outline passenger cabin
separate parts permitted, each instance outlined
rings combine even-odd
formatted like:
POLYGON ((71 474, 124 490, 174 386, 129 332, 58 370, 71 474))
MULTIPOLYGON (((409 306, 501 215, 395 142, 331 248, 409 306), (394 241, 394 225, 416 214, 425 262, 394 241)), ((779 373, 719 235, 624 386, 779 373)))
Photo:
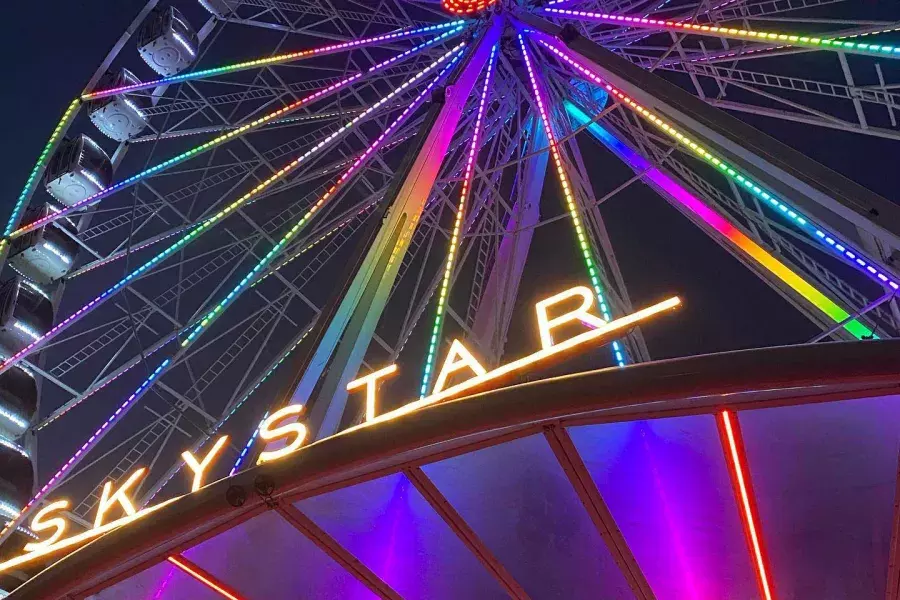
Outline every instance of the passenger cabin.
POLYGON ((147 18, 138 38, 139 53, 145 62, 158 73, 164 76, 172 76, 190 67, 196 59, 199 47, 198 35, 179 11, 172 6, 164 9, 156 11, 147 18))
MULTIPOLYGON (((147 93, 126 93, 128 92, 92 100, 88 104, 88 110, 91 121, 105 135, 118 142, 125 142, 135 137, 148 126, 148 121, 144 111, 152 105, 147 93)), ((122 69, 117 72, 109 70, 99 82, 97 90, 115 89, 140 84, 140 80, 136 76, 126 69, 122 69)))

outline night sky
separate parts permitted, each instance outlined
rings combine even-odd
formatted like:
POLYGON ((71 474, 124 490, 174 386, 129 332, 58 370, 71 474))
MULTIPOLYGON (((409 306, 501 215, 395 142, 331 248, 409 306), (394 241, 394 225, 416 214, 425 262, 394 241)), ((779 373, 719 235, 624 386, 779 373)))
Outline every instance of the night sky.
MULTIPOLYGON (((602 210, 635 305, 642 306, 678 293, 686 303, 682 311, 644 329, 653 358, 808 341, 817 331, 815 327, 731 256, 642 184, 636 184, 606 203, 602 210)), ((82 89, 84 83, 145 0, 92 1, 70 2, 20 2, 9 3, 3 39, 7 88, 0 101, 4 118, 0 127, 2 168, 0 181, 4 215, 8 212, 49 133, 66 104, 82 89)), ((780 139, 890 198, 900 182, 896 167, 896 143, 761 119, 749 120, 753 125, 778 135, 780 139)), ((527 304, 570 283, 584 283, 581 263, 576 259, 569 225, 564 222, 537 229, 528 268, 547 274, 528 278, 519 300, 527 304)), ((598 197, 626 180, 633 174, 597 143, 585 138, 582 144, 598 197)), ((537 346, 536 336, 530 328, 514 328, 509 342, 517 355, 537 346)), ((557 185, 551 179, 544 187, 544 204, 559 203, 557 185)))

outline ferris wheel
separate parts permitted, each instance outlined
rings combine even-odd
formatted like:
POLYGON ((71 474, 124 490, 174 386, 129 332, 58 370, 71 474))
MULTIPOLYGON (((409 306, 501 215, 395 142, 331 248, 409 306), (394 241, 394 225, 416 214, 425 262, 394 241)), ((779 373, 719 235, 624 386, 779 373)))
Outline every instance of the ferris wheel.
MULTIPOLYGON (((220 431, 229 432, 232 474, 246 462, 259 420, 282 403, 302 402, 320 439, 362 418, 362 408, 348 399, 347 383, 359 374, 399 360, 405 369, 395 397, 422 398, 435 388, 438 363, 454 338, 462 339, 485 366, 505 358, 523 309, 522 286, 569 271, 592 290, 600 316, 607 321, 635 310, 602 213, 602 204, 632 185, 646 185, 784 298, 821 333, 795 343, 894 337, 900 333, 899 207, 778 140, 785 120, 824 141, 849 132, 860 143, 899 140, 900 14, 860 15, 856 4, 837 0, 622 1, 618 0, 379 0, 184 0, 170 4, 149 0, 56 125, 12 209, 4 232, 0 385, 0 510, 7 524, 0 536, 15 546, 29 539, 28 517, 54 493, 72 498, 69 519, 89 529, 105 481, 118 481, 140 465, 149 473, 139 493, 140 504, 184 492, 174 459, 186 448, 198 449, 220 431), (624 184, 611 184, 597 171, 595 154, 616 157, 634 173, 624 184), (535 247, 532 238, 545 226, 556 232, 552 247, 535 247)), ((595 366, 624 366, 654 358, 637 328, 592 357, 595 366)))

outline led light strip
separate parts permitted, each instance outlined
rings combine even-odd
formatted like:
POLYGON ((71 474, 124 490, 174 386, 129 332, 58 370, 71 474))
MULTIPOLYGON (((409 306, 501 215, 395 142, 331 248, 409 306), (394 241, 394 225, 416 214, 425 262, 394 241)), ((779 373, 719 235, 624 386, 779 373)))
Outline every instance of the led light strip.
POLYGON ((392 65, 426 48, 439 43, 461 32, 464 27, 456 27, 435 38, 370 67, 366 71, 356 73, 290 104, 240 127, 138 173, 81 200, 57 212, 20 227, 7 235, 12 238, 18 237, 78 210, 87 205, 93 204, 124 188, 132 185, 145 178, 198 155, 285 115, 299 108, 329 95, 368 75, 392 65))
MULTIPOLYGON (((19 516, 4 527, 0 532, 0 539, 4 536, 14 523, 17 527, 28 513, 32 506, 53 489, 60 477, 69 471, 79 460, 105 433, 113 423, 123 416, 144 391, 163 371, 170 363, 170 359, 165 359, 157 368, 141 385, 100 427, 50 479, 23 508, 19 516)), ((4 443, 1 438, 0 443, 4 443)))
MULTIPOLYGON (((77 110, 80 106, 80 100, 76 99, 70 103, 57 125, 51 134, 30 174, 22 191, 18 197, 4 231, 4 236, 9 236, 16 226, 29 198, 35 184, 47 162, 54 147, 59 138, 77 114, 77 110)), ((0 242, 0 252, 6 247, 9 242, 5 239, 0 242)))
MULTIPOLYGON (((170 246, 139 267, 77 311, 61 321, 40 338, 29 344, 0 364, 0 373, 35 350, 43 343, 54 337, 114 295, 136 278, 142 276, 154 268, 162 261, 179 251, 215 225, 246 204, 254 197, 295 169, 304 161, 340 135, 345 133, 368 113, 364 112, 319 142, 293 161, 256 186, 247 193, 202 222, 170 246)), ((434 40, 417 48, 437 43, 434 40)), ((398 60, 402 54, 389 60, 398 60)), ((445 36, 452 34, 448 31, 445 36)))
POLYGON ((155 80, 95 91, 81 96, 81 100, 88 101, 124 93, 153 88, 160 86, 266 66, 291 62, 315 56, 319 56, 337 52, 406 38, 419 36, 442 30, 462 27, 466 23, 460 20, 416 28, 400 30, 380 35, 288 53, 212 68, 162 78, 155 80))
MULTIPOLYGON (((292 238, 331 194, 357 171, 367 157, 379 147, 386 137, 408 117, 421 103, 433 87, 457 60, 466 44, 463 41, 372 106, 371 110, 415 84, 440 65, 455 56, 450 63, 403 112, 368 149, 368 153, 363 153, 339 179, 337 183, 304 216, 260 262, 226 297, 223 301, 200 322, 182 344, 182 349, 174 356, 175 361, 183 354, 186 348, 209 323, 214 315, 218 314, 239 292, 241 286, 246 285, 255 274, 276 255, 279 245, 292 238)), ((153 382, 164 374, 173 363, 173 359, 169 358, 164 360, 149 377, 145 379, 135 391, 101 426, 54 475, 29 502, 24 508, 18 521, 22 519, 36 502, 52 489, 58 480, 79 462, 82 456, 102 439, 112 424, 124 417, 130 409, 143 395, 153 382)), ((354 121, 365 117, 365 112, 359 115, 354 121)), ((0 532, 0 539, 6 532, 8 527, 0 532)), ((353 122, 351 120, 343 129, 349 128, 353 122)))
MULTIPOLYGON (((737 246, 761 267, 767 270, 836 323, 841 323, 850 317, 849 313, 755 242, 726 219, 634 151, 618 138, 602 127, 571 102, 566 102, 565 108, 579 125, 587 125, 587 130, 620 157, 635 171, 644 173, 644 178, 659 187, 682 206, 737 246)), ((844 324, 844 329, 858 339, 870 338, 874 333, 859 321, 851 320, 844 324)))
POLYGON ((789 222, 798 227, 814 239, 879 284, 888 286, 895 291, 900 290, 900 286, 893 276, 878 268, 873 261, 851 246, 812 222, 803 214, 786 204, 746 174, 682 133, 668 122, 644 107, 575 60, 572 56, 541 38, 535 38, 538 42, 587 79, 601 86, 620 100, 623 104, 636 112, 680 144, 733 180, 748 192, 761 200, 789 222))
MULTIPOLYGON (((425 99, 443 75, 455 63, 455 59, 435 80, 431 82, 353 163, 302 217, 239 282, 226 297, 215 306, 188 335, 181 343, 181 347, 187 347, 208 325, 212 323, 241 292, 296 236, 316 213, 330 200, 345 183, 349 181, 383 143, 425 99)), ((411 87, 415 85, 432 71, 454 56, 458 57, 466 43, 462 42, 430 64, 424 69, 379 100, 344 126, 345 130, 366 117, 384 104, 411 87)))
POLYGON ((449 12, 453 14, 458 14, 469 15, 483 11, 497 3, 497 0, 442 0, 442 7, 449 12))
POLYGON ((495 43, 487 63, 484 83, 479 100, 475 122, 461 185, 461 189, 456 214, 449 244, 444 272, 438 297, 438 301, 420 387, 420 398, 425 397, 430 385, 437 345, 441 334, 452 274, 459 245, 459 238, 474 175, 474 163, 480 148, 483 118, 487 107, 487 98, 492 79, 498 47, 495 43))
POLYGON ((267 410, 260 421, 253 433, 241 451, 229 473, 229 477, 234 475, 239 469, 249 453, 257 438, 262 425, 269 416, 269 411, 267 410))
POLYGON ((569 9, 546 7, 541 9, 543 13, 572 17, 611 24, 713 36, 771 43, 781 43, 786 45, 823 50, 831 49, 860 54, 884 57, 900 58, 900 47, 896 46, 843 41, 830 36, 826 38, 811 36, 749 30, 713 25, 704 25, 636 16, 628 16, 569 9))
POLYGON ((183 557, 168 556, 167 561, 174 565, 198 582, 219 594, 228 600, 244 600, 225 588, 210 575, 183 557))
MULTIPOLYGON (((518 38, 528 75, 546 136, 549 142, 549 148, 565 199, 570 218, 573 224, 581 253, 587 268, 594 292, 597 296, 602 316, 607 321, 611 321, 612 317, 604 296, 597 269, 592 255, 592 251, 584 231, 572 191, 564 167, 558 146, 533 68, 531 59, 523 36, 520 32, 518 38)), ((623 366, 627 363, 620 344, 615 340, 612 344, 615 359, 618 365, 623 366)))
POLYGON ((751 502, 751 491, 749 481, 749 473, 745 473, 742 465, 744 456, 743 447, 739 449, 735 431, 737 427, 737 421, 732 426, 732 418, 728 410, 721 412, 719 416, 725 433, 724 443, 737 486, 736 493, 739 497, 742 518, 749 534, 751 548, 757 572, 758 581, 763 592, 765 600, 772 600, 773 597, 762 549, 762 543, 751 502))

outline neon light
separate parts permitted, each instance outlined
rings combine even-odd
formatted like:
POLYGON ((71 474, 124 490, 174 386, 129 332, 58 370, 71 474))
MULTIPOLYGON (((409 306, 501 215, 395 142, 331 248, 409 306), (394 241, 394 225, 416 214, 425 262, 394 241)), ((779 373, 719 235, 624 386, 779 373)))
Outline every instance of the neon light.
POLYGON ((464 27, 456 27, 435 38, 379 63, 362 72, 358 72, 317 91, 295 102, 187 151, 180 154, 87 197, 57 212, 20 227, 7 235, 14 238, 41 227, 50 222, 76 211, 86 205, 95 203, 117 191, 134 184, 143 179, 220 145, 283 116, 303 106, 333 93, 368 75, 385 68, 423 49, 434 45, 461 32, 464 27))
POLYGON ((202 487, 204 476, 206 471, 224 447, 228 440, 228 436, 223 436, 218 439, 210 450, 202 460, 198 461, 190 451, 184 451, 181 455, 186 464, 192 470, 193 474, 191 492, 196 491, 202 487))
MULTIPOLYGON (((67 128, 76 115, 81 102, 78 98, 70 103, 43 149, 27 180, 25 185, 16 202, 4 231, 4 236, 9 236, 16 226, 27 201, 39 176, 46 164, 52 150, 63 131, 67 128)), ((6 239, 0 242, 0 252, 4 249, 8 243, 6 239)))
POLYGON ((16 414, 9 411, 2 407, 0 407, 0 416, 8 420, 15 425, 23 429, 27 428, 29 423, 16 414))
POLYGON ((745 480, 741 459, 741 454, 738 449, 729 411, 722 411, 720 415, 726 432, 730 461, 736 476, 744 520, 749 532, 760 585, 763 590, 766 600, 772 600, 773 596, 771 591, 765 564, 762 554, 761 545, 750 501, 749 487, 745 480))
POLYGON ((419 397, 424 397, 427 393, 438 343, 442 331, 452 274, 459 245, 459 238, 474 175, 474 165, 480 146, 483 120, 487 105, 487 99, 492 80, 498 47, 496 43, 492 48, 487 64, 484 83, 480 97, 474 127, 462 180, 460 195, 456 209, 456 215, 447 252, 447 256, 442 280, 424 368, 419 397))
POLYGON ((81 100, 87 101, 185 81, 289 62, 355 48, 429 34, 436 31, 463 27, 465 24, 461 19, 444 23, 411 29, 399 30, 394 32, 356 40, 262 58, 223 66, 185 73, 144 82, 95 91, 81 96, 81 100))
POLYGON ((123 517, 105 524, 99 527, 89 529, 79 534, 62 539, 57 542, 38 551, 27 553, 0 563, 0 574, 12 569, 32 562, 38 559, 61 550, 75 546, 98 537, 108 532, 145 517, 177 500, 176 497, 140 511, 133 515, 123 517))
POLYGON ((825 38, 808 35, 798 35, 733 28, 712 24, 708 25, 657 19, 635 16, 627 16, 568 9, 546 7, 541 9, 544 13, 581 18, 599 22, 641 28, 683 32, 701 35, 707 35, 770 43, 780 43, 791 46, 825 50, 831 49, 883 57, 900 57, 900 47, 896 46, 843 41, 834 36, 825 38))
POLYGON ((770 206, 776 213, 804 231, 823 246, 829 249, 871 279, 882 285, 887 284, 894 290, 900 290, 900 286, 891 275, 879 269, 875 263, 861 252, 811 221, 809 217, 785 203, 739 168, 729 163, 683 133, 673 125, 639 104, 596 74, 578 62, 568 54, 545 40, 538 37, 537 41, 588 79, 600 85, 621 100, 623 104, 636 112, 669 136, 678 143, 717 169, 724 175, 736 181, 738 185, 770 206))
POLYGON ((393 364, 350 382, 346 387, 347 391, 353 391, 361 387, 366 387, 366 420, 371 422, 375 417, 377 388, 379 380, 389 375, 396 373, 398 369, 397 364, 393 364))
POLYGON ((282 448, 277 450, 260 452, 257 464, 276 460, 292 453, 303 446, 308 435, 308 428, 302 423, 291 422, 272 428, 275 423, 285 418, 297 417, 304 412, 305 406, 301 404, 291 404, 274 412, 262 422, 259 428, 259 438, 264 441, 270 441, 280 439, 291 435, 295 436, 293 440, 282 448))
POLYGON ((137 484, 138 480, 143 477, 146 472, 146 468, 140 468, 127 478, 124 484, 114 492, 112 491, 114 483, 111 481, 106 481, 103 486, 94 523, 94 528, 98 528, 102 526, 104 517, 107 511, 112 508, 115 504, 119 504, 127 516, 134 516, 138 512, 128 496, 126 495, 130 488, 137 484))
POLYGON ((10 518, 14 518, 19 515, 19 511, 12 505, 4 501, 0 501, 0 511, 10 518))
MULTIPOLYGON (((352 164, 302 217, 239 282, 224 299, 208 312, 181 343, 184 348, 195 340, 198 335, 215 320, 253 279, 294 239, 310 220, 364 164, 367 159, 377 150, 388 136, 395 131, 429 94, 440 78, 435 78, 419 95, 380 135, 352 164)), ((455 55, 459 56, 466 43, 462 42, 436 60, 371 106, 317 145, 317 147, 323 146, 332 138, 359 122, 384 104, 414 85, 443 63, 455 55)), ((272 182, 283 174, 281 170, 270 178, 272 182)))
POLYGON ((210 576, 200 571, 199 567, 187 565, 181 557, 170 556, 166 560, 173 564, 190 576, 210 589, 218 593, 228 600, 242 600, 241 598, 233 594, 214 581, 210 576))
MULTIPOLYGON (((682 206, 733 243, 757 263, 775 276, 836 323, 843 322, 850 314, 763 248, 698 198, 690 193, 598 124, 576 106, 567 102, 566 109, 580 125, 588 124, 588 131, 613 151, 636 171, 644 173, 644 177, 658 186, 682 206)), ((859 339, 871 338, 874 333, 859 321, 853 320, 844 325, 844 329, 859 339)))
MULTIPOLYGON (((41 344, 54 337, 114 295, 136 278, 145 274, 167 258, 177 252, 244 205, 261 192, 282 178, 337 137, 347 132, 355 124, 371 111, 361 113, 352 120, 319 142, 299 157, 256 186, 251 191, 239 198, 199 224, 173 244, 133 271, 110 288, 69 316, 58 323, 39 339, 29 344, 0 364, 0 373, 32 352, 41 344)), ((460 52, 463 42, 435 62, 444 61, 447 55, 460 52)), ((389 62, 398 60, 403 54, 378 64, 385 65, 389 62)), ((435 39, 417 48, 436 43, 435 39)), ((373 110, 381 104, 376 103, 369 109, 373 110)), ((443 35, 448 36, 459 30, 454 30, 443 35)), ((369 158, 365 152, 362 158, 369 158)), ((236 133, 231 131, 226 137, 236 133)), ((335 88, 336 84, 325 90, 335 88)), ((343 81, 348 81, 354 78, 348 78, 343 81)), ((372 67, 369 72, 376 68, 372 67)))
POLYGON ((449 12, 453 14, 459 14, 470 15, 481 12, 496 4, 497 0, 442 0, 442 7, 449 12))
POLYGON ((636 326, 641 322, 667 311, 673 310, 681 305, 679 297, 672 297, 664 301, 626 316, 604 323, 602 327, 590 330, 536 352, 503 365, 482 375, 473 377, 442 391, 406 404, 398 408, 383 414, 370 421, 343 430, 335 435, 342 435, 361 428, 397 418, 449 398, 460 395, 467 391, 482 387, 487 383, 513 373, 519 372, 536 363, 563 353, 583 344, 608 337, 618 332, 624 331, 636 326))
POLYGON ((22 456, 28 458, 30 458, 29 454, 23 447, 8 439, 0 435, 0 445, 1 445, 16 452, 22 456))
MULTIPOLYGON (((532 63, 523 35, 519 33, 518 38, 531 85, 546 136, 549 142, 549 147, 566 203, 570 218, 574 227, 580 250, 587 269, 590 280, 599 302, 601 313, 605 321, 611 321, 611 313, 606 302, 599 277, 587 236, 584 231, 569 181, 564 166, 553 129, 546 109, 532 63)), ((620 367, 625 365, 625 357, 618 342, 613 342, 612 346, 616 362, 620 367)))
POLYGON ((535 306, 539 332, 542 348, 546 349, 555 345, 551 334, 552 330, 570 322, 579 321, 591 327, 602 327, 604 322, 588 312, 593 300, 593 295, 591 290, 583 286, 578 286, 537 302, 535 306), (549 307, 574 297, 579 297, 581 302, 578 308, 552 318, 548 318, 547 311, 549 307))
MULTIPOLYGON (((35 543, 29 543, 24 546, 24 551, 29 552, 40 551, 52 545, 62 539, 68 527, 68 521, 61 516, 44 521, 49 513, 59 510, 66 510, 70 504, 68 500, 60 500, 49 504, 39 511, 32 520, 31 525, 31 529, 35 532, 40 532, 53 529, 54 531, 49 538, 43 541, 35 543)), ((18 517, 18 513, 15 513, 14 517, 18 517)))
POLYGON ((437 379, 434 388, 434 394, 438 394, 443 391, 450 375, 465 368, 469 369, 477 376, 483 376, 488 372, 465 346, 459 340, 454 339, 437 379))

